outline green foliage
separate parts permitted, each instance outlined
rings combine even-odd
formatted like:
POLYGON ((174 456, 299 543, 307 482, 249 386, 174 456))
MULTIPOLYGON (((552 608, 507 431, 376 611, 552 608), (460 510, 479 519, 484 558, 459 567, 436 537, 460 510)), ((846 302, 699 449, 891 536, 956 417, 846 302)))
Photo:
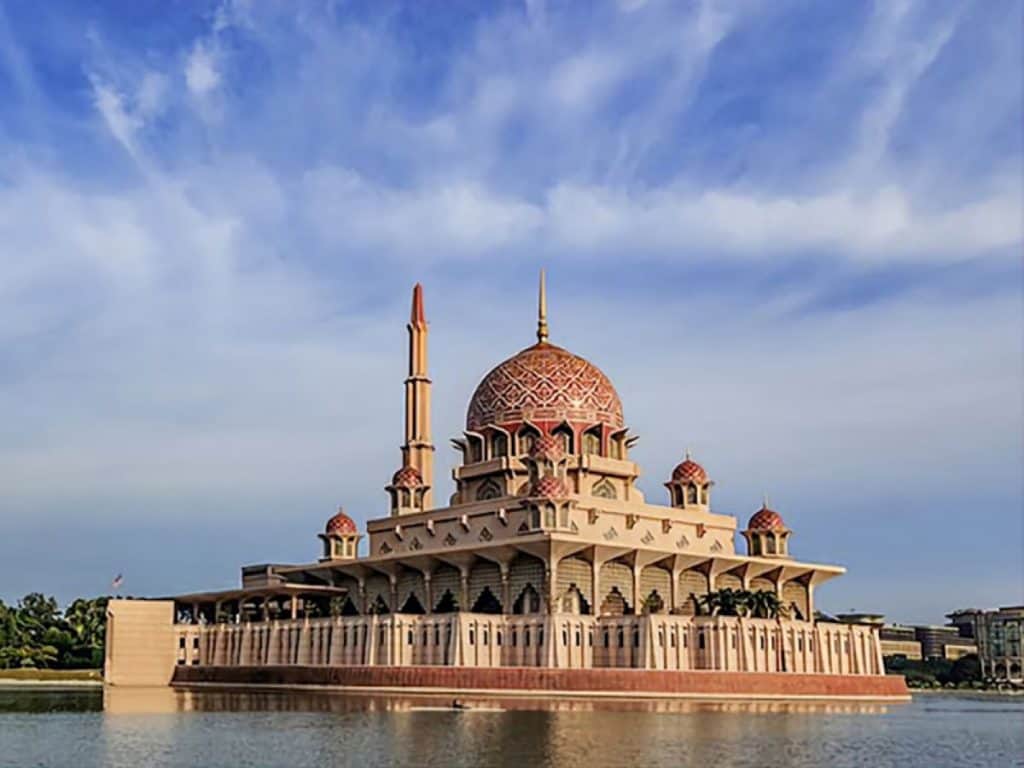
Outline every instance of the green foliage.
POLYGON ((785 618, 786 612, 777 594, 769 590, 736 590, 725 588, 696 598, 699 615, 739 616, 770 619, 785 618))
POLYGON ((949 681, 959 685, 963 683, 969 683, 982 680, 983 678, 980 660, 977 654, 968 654, 956 660, 953 665, 949 677, 949 681))
POLYGON ((16 607, 8 607, 0 600, 0 669, 61 669, 94 668, 102 664, 104 644, 107 598, 79 599, 70 604, 62 615, 55 599, 35 592, 21 599, 16 607))
POLYGON ((952 685, 963 687, 970 687, 974 684, 980 684, 983 679, 979 657, 975 654, 969 654, 953 662, 945 659, 909 660, 901 656, 885 657, 886 672, 905 675, 908 686, 922 688, 952 685))

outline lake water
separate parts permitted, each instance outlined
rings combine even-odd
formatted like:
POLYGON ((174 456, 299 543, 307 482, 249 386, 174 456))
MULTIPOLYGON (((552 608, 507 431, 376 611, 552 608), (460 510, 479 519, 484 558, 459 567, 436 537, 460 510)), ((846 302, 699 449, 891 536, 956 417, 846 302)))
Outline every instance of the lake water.
POLYGON ((432 711, 447 701, 315 693, 260 693, 176 692, 169 689, 50 692, 0 689, 0 766, 149 768, 207 766, 361 766, 585 766, 687 766, 888 766, 940 768, 1021 765, 1024 758, 1024 701, 1018 698, 927 694, 901 705, 715 704, 680 703, 597 705, 588 702, 548 701, 546 710, 526 710, 524 701, 473 703, 506 711, 432 711))

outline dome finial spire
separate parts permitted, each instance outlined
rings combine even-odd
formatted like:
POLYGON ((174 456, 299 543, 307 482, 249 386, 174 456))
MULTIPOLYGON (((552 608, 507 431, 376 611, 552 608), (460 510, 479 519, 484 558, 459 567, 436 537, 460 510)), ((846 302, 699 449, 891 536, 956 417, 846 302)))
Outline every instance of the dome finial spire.
POLYGON ((545 270, 541 267, 539 282, 538 311, 538 316, 537 337, 539 343, 546 343, 549 336, 549 331, 547 319, 546 277, 545 270))

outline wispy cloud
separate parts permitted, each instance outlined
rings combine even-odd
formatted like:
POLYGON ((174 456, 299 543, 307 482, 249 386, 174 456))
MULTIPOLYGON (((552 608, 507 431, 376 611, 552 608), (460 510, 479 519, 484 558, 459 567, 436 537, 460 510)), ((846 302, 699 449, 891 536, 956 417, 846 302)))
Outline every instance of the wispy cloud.
MULTIPOLYGON (((12 106, 0 115, 0 395, 3 486, 23 530, 81 519, 138 532, 161 521, 263 520, 273 537, 251 532, 222 558, 303 556, 314 527, 340 501, 360 519, 383 511, 381 486, 398 458, 404 302, 415 278, 427 282, 437 389, 436 442, 459 431, 467 397, 488 366, 528 342, 532 272, 541 262, 551 267, 556 337, 606 368, 622 391, 651 498, 684 444, 696 446, 715 476, 722 511, 744 514, 766 486, 798 527, 801 556, 844 559, 852 574, 834 593, 847 598, 869 583, 864 571, 880 551, 918 576, 927 565, 904 551, 911 538, 948 563, 967 561, 921 519, 947 504, 950 466, 968 467, 990 522, 955 544, 988 553, 992 574, 949 565, 947 580, 993 584, 1020 561, 1000 532, 1020 525, 1021 390, 1021 37, 1008 4, 882 3, 823 11, 773 2, 726 8, 717 3, 509 4, 464 17, 403 3, 387 8, 228 2, 208 5, 196 18, 158 17, 153 30, 70 3, 36 19, 12 10, 0 30, 0 92, 12 106), (835 528, 850 531, 858 519, 893 545, 855 536, 837 546, 835 528), (296 523, 280 556, 282 504, 296 523)), ((179 569, 169 564, 137 589, 173 591, 179 569)), ((0 542, 0 574, 32 567, 0 542)), ((102 536, 92 568, 106 569, 118 537, 102 536)))

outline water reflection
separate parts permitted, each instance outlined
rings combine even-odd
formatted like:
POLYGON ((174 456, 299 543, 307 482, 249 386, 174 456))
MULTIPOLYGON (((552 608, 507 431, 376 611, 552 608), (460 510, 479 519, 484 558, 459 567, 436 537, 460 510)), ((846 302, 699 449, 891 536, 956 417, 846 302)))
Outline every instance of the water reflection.
MULTIPOLYGON (((103 691, 102 708, 110 714, 125 714, 191 712, 414 712, 440 714, 451 711, 452 695, 386 695, 354 692, 279 690, 243 690, 195 688, 128 688, 107 686, 103 691)), ((466 713, 478 716, 491 714, 495 711, 685 713, 805 714, 884 714, 891 705, 861 702, 671 700, 620 700, 529 697, 487 697, 459 696, 458 702, 469 709, 466 713)))
POLYGON ((948 696, 919 697, 907 705, 791 702, 620 701, 466 697, 464 702, 482 709, 455 711, 445 708, 451 697, 358 695, 324 691, 176 690, 168 688, 109 688, 104 691, 0 691, 0 765, 73 766, 77 768, 227 768, 286 765, 295 768, 321 768, 332 765, 486 768, 582 765, 588 768, 642 764, 646 768, 699 764, 752 767, 824 765, 836 768, 881 764, 911 768, 953 765, 1012 765, 1024 751, 1024 701, 966 700, 948 696))
POLYGON ((103 693, 97 688, 72 689, 50 688, 38 689, 14 687, 8 688, 0 687, 0 713, 50 713, 93 712, 102 710, 104 700, 103 693))

